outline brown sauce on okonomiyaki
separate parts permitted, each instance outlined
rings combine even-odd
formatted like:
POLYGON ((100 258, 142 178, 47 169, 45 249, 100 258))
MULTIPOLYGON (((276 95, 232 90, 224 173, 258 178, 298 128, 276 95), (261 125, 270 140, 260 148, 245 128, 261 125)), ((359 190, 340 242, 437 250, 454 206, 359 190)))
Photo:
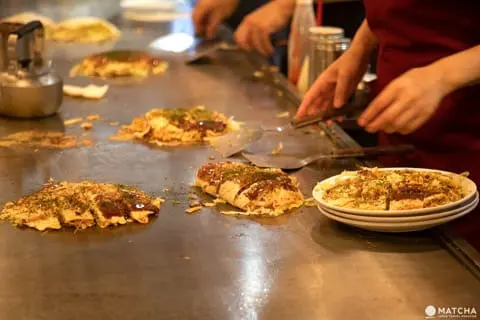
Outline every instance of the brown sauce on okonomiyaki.
POLYGON ((98 208, 105 218, 118 217, 123 217, 128 216, 128 215, 130 211, 127 205, 121 201, 107 198, 107 197, 100 196, 96 198, 98 202, 97 204, 98 208))
POLYGON ((89 61, 93 62, 96 66, 100 66, 108 64, 110 62, 122 62, 129 63, 142 62, 146 62, 154 66, 158 65, 162 60, 158 58, 153 57, 149 54, 145 52, 140 51, 124 50, 116 50, 114 51, 105 52, 93 55, 87 58, 89 61))
POLYGON ((288 176, 282 177, 284 176, 280 176, 276 178, 277 179, 260 181, 257 183, 252 185, 252 187, 247 191, 245 195, 251 200, 258 199, 260 195, 274 190, 280 187, 292 191, 296 191, 296 186, 292 184, 292 183, 288 176))

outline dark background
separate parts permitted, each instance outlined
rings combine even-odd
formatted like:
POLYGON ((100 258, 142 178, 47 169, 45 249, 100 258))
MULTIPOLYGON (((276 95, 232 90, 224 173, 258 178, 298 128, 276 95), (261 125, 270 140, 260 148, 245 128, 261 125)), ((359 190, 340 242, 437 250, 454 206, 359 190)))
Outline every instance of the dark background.
MULTIPOLYGON (((344 29, 346 37, 353 38, 356 31, 362 22, 365 16, 363 4, 361 1, 348 1, 346 2, 323 4, 323 25, 340 27, 344 29)), ((238 27, 244 17, 256 9, 268 3, 271 0, 241 0, 239 6, 234 14, 228 19, 227 24, 234 29, 238 27)), ((287 69, 287 52, 286 48, 281 48, 276 50, 276 54, 273 58, 273 63, 280 67, 281 71, 285 73, 287 69)), ((288 34, 289 26, 273 36, 277 39, 284 39, 288 38, 288 34)))
MULTIPOLYGON (((355 32, 360 25, 364 18, 364 8, 361 1, 349 1, 344 2, 324 4, 323 15, 323 25, 336 26, 345 29, 346 36, 350 38, 355 34, 355 32)), ((240 23, 244 16, 263 5, 269 2, 271 0, 241 0, 239 6, 233 16, 228 20, 228 24, 233 28, 236 28, 240 23)))

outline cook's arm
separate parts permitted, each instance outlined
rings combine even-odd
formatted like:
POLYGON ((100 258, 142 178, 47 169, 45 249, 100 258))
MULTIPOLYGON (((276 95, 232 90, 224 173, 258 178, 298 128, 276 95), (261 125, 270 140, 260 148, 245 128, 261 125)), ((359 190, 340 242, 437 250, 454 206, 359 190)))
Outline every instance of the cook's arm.
POLYGON ((356 34, 349 49, 320 75, 305 96, 297 112, 296 118, 300 119, 308 115, 314 115, 320 110, 329 108, 332 105, 339 107, 343 106, 348 98, 355 90, 365 73, 370 62, 370 58, 378 44, 377 40, 371 31, 365 19, 356 34))
POLYGON ((480 45, 479 45, 444 58, 434 62, 431 66, 439 71, 438 74, 443 77, 442 82, 445 87, 446 93, 450 93, 460 88, 475 84, 480 84, 480 45))
POLYGON ((273 0, 262 6, 246 16, 235 32, 235 39, 238 45, 243 49, 249 51, 256 50, 263 55, 270 56, 274 54, 274 47, 269 36, 287 26, 293 14, 295 6, 295 0, 273 0))
POLYGON ((378 42, 376 38, 369 28, 367 20, 365 19, 359 28, 352 41, 351 46, 349 50, 357 56, 362 61, 369 60, 371 56, 376 48, 378 44, 378 42))
POLYGON ((424 67, 411 69, 390 83, 375 99, 359 119, 359 125, 364 126, 368 132, 384 131, 390 133, 410 134, 419 128, 434 115, 443 98, 450 93, 456 90, 473 84, 480 83, 480 62, 478 58, 480 54, 480 45, 436 61, 424 67))

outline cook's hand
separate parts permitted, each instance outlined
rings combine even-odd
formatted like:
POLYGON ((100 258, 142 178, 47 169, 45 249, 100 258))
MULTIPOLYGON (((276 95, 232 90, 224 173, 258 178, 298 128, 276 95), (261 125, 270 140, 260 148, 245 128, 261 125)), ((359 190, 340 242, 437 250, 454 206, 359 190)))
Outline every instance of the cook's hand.
POLYGON ((265 56, 271 56, 275 51, 270 39, 270 35, 280 30, 287 25, 293 13, 295 3, 289 0, 275 0, 263 6, 245 17, 235 33, 235 38, 239 46, 243 49, 248 51, 255 50, 265 56))
POLYGON ((312 116, 318 113, 320 110, 335 107, 339 108, 343 106, 351 95, 354 93, 358 84, 363 77, 368 67, 368 59, 362 58, 353 51, 349 49, 319 76, 315 82, 306 94, 297 112, 296 118, 300 119, 306 116, 312 116))
POLYGON ((439 74, 440 70, 432 66, 428 66, 423 68, 413 69, 407 72, 389 84, 369 106, 366 111, 362 114, 358 121, 359 125, 366 128, 367 131, 372 133, 380 131, 391 133, 410 134, 424 124, 433 115, 444 96, 449 92, 448 86, 442 82, 443 76, 439 74))
POLYGON ((192 16, 196 33, 203 34, 209 39, 214 39, 218 25, 231 16, 237 7, 240 0, 199 0, 193 12, 192 16))

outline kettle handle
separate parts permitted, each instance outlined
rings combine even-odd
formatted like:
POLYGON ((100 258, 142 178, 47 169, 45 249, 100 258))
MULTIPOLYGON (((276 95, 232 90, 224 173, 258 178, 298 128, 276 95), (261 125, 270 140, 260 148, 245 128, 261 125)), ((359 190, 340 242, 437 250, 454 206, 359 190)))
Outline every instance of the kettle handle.
POLYGON ((28 34, 29 34, 38 29, 42 29, 43 31, 44 27, 43 25, 40 21, 36 20, 34 21, 32 21, 24 25, 12 33, 13 34, 17 35, 17 36, 19 39, 23 37, 28 34))
POLYGON ((35 37, 32 33, 36 30, 45 30, 43 25, 40 21, 36 20, 28 23, 24 25, 9 35, 16 35, 17 37, 16 52, 17 60, 22 68, 27 68, 30 64, 33 58, 34 54, 34 47, 35 37))

